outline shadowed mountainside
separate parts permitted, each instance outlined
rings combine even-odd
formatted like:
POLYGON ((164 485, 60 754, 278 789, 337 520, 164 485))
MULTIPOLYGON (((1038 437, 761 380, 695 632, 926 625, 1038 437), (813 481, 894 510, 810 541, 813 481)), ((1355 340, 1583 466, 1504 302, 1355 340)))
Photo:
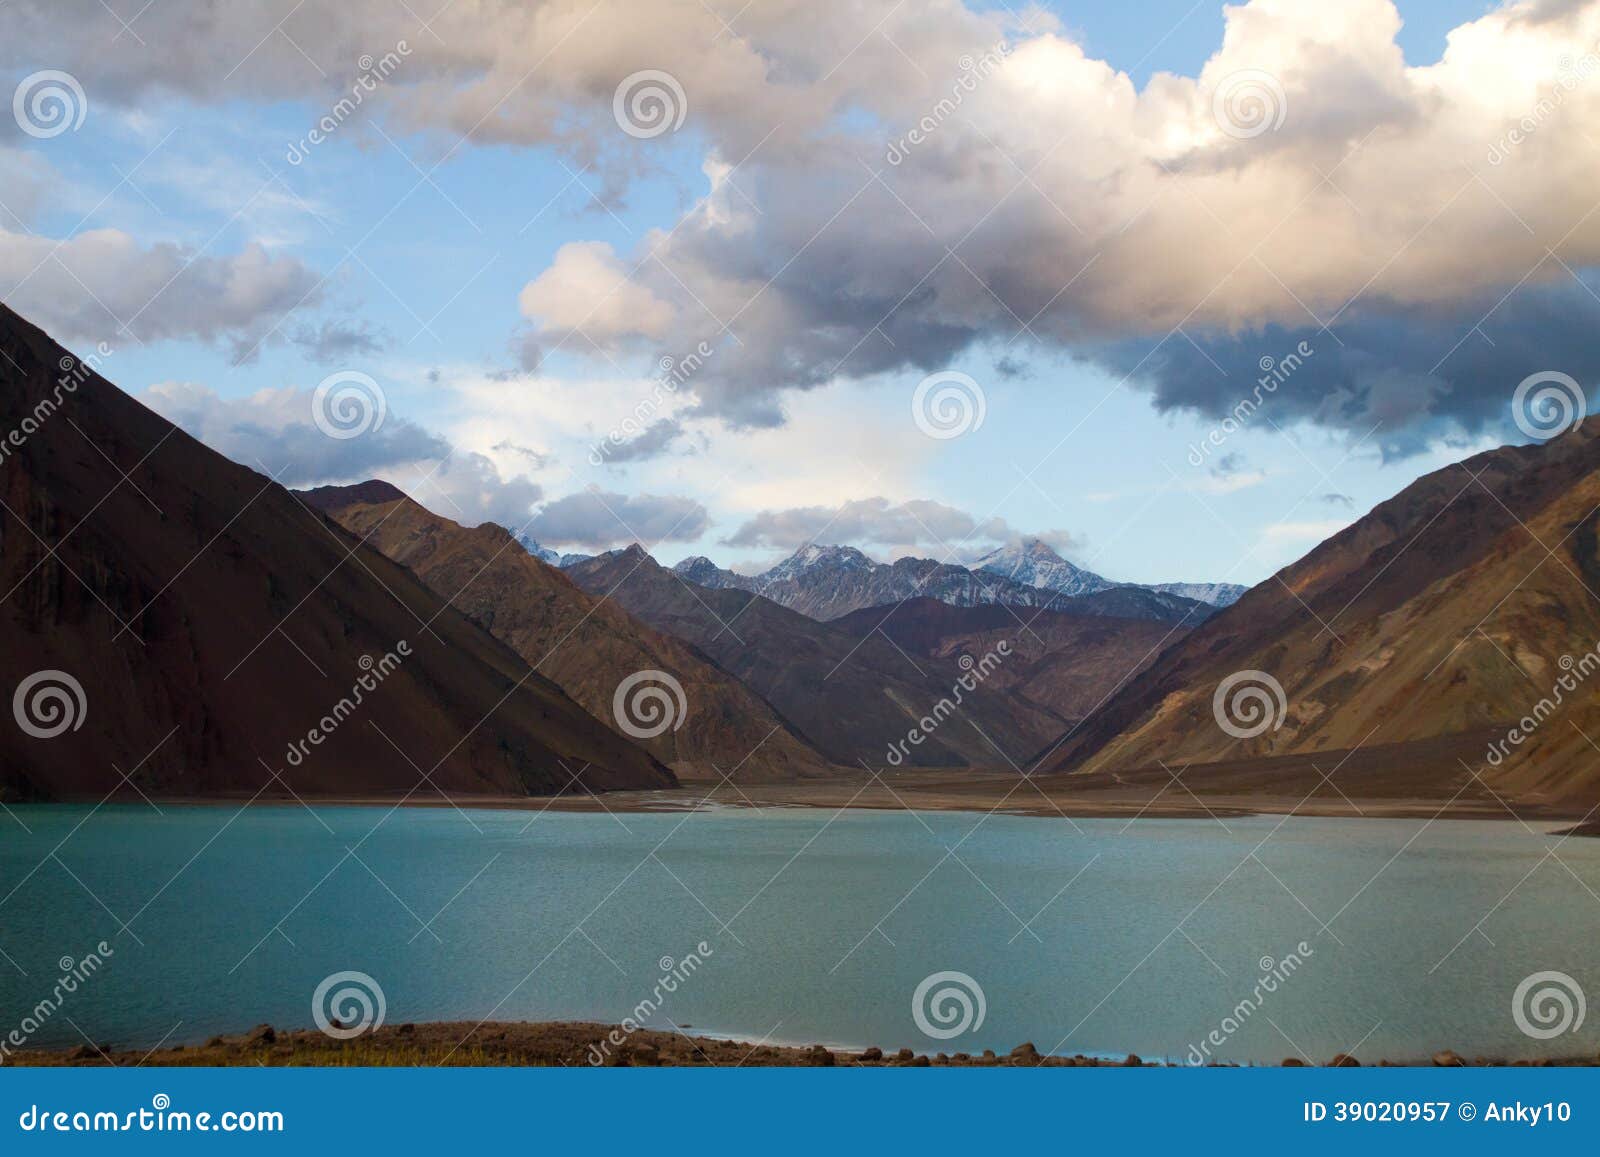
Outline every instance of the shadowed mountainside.
POLYGON ((689 644, 638 621, 616 603, 586 593, 559 570, 533 556, 503 528, 490 522, 470 529, 429 511, 386 483, 370 482, 348 487, 326 487, 304 493, 307 502, 327 512, 344 527, 415 573, 441 596, 508 645, 602 721, 614 723, 613 704, 619 684, 641 670, 664 670, 682 684, 687 708, 681 727, 637 742, 680 774, 705 778, 729 774, 738 782, 821 774, 829 770, 828 761, 796 735, 769 705, 689 644))
MULTIPOLYGON (((0 688, 9 700, 24 681, 42 671, 62 671, 83 689, 81 710, 69 686, 65 698, 79 725, 49 739, 29 735, 13 711, 0 712, 0 792, 24 798, 101 797, 129 782, 153 795, 284 792, 273 770, 297 793, 447 791, 510 794, 671 786, 671 772, 588 714, 511 650, 436 597, 412 573, 360 542, 264 476, 219 456, 78 363, 44 333, 0 306, 0 633, 0 688), (327 735, 297 766, 286 766, 286 748, 317 726, 327 735), (338 706, 365 675, 373 684, 348 711, 338 706), (376 673, 404 643, 408 651, 380 682, 376 673)), ((49 724, 48 701, 31 698, 31 719, 49 724)))
MULTIPOLYGON (((691 642, 760 695, 822 752, 844 766, 882 765, 890 745, 905 741, 909 729, 948 697, 964 671, 954 660, 911 657, 880 633, 862 635, 814 620, 747 591, 697 587, 660 566, 636 545, 574 566, 564 572, 584 589, 612 599, 655 628, 691 642)), ((961 707, 921 744, 908 749, 911 765, 1007 767, 1060 732, 1065 722, 1062 715, 984 682, 965 696, 961 707)))
POLYGON ((959 608, 931 598, 918 598, 890 607, 868 608, 834 620, 832 625, 859 637, 878 630, 912 656, 941 660, 984 655, 1004 639, 1013 652, 989 677, 989 685, 1043 707, 1071 721, 1080 721, 1153 661, 1162 650, 1188 634, 1189 626, 1140 619, 1065 613, 1059 611, 989 605, 959 608))

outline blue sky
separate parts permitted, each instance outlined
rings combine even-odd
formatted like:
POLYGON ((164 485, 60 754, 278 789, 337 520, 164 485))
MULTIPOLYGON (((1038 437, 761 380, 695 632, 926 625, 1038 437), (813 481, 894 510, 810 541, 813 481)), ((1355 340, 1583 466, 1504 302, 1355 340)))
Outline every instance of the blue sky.
MULTIPOLYGON (((51 257, 31 280, 0 266, 5 299, 80 344, 111 340, 105 374, 238 458, 299 485, 382 474, 450 517, 570 527, 573 519, 537 521, 546 507, 596 487, 627 524, 554 546, 585 551, 674 530, 654 551, 667 562, 695 552, 750 569, 788 553, 795 542, 738 531, 764 513, 831 511, 877 498, 891 510, 923 500, 957 513, 910 536, 854 539, 872 553, 966 557, 1012 534, 1044 533, 1074 559, 1113 579, 1259 581, 1427 470, 1516 437, 1506 399, 1454 410, 1436 399, 1468 394, 1439 364, 1481 313, 1468 291, 1445 303, 1397 286, 1396 311, 1462 309, 1466 324, 1415 328, 1429 373, 1393 389, 1434 394, 1417 404, 1327 408, 1294 384, 1196 462, 1195 452, 1250 387, 1221 351, 1280 361, 1310 335, 1316 374, 1353 372, 1350 344, 1307 322, 1332 310, 1245 302, 1171 333, 1164 318, 1120 328, 1094 304, 1053 297, 1025 331, 999 247, 1029 251, 1026 220, 956 246, 975 283, 940 283, 934 339, 960 327, 947 355, 898 349, 862 364, 887 331, 867 329, 828 380, 779 381, 788 353, 757 357, 807 295, 792 279, 823 246, 756 251, 740 238, 808 220, 762 152, 727 186, 707 176, 761 136, 759 125, 732 123, 737 94, 702 97, 695 51, 662 50, 688 94, 684 128, 644 142, 611 131, 608 85, 561 85, 537 97, 558 110, 536 133, 511 125, 468 142, 428 121, 463 81, 442 58, 452 30, 400 29, 414 51, 386 84, 409 100, 361 111, 293 164, 288 157, 355 71, 334 32, 319 39, 313 12, 293 14, 297 44, 270 33, 235 74, 179 82, 164 74, 160 41, 184 38, 144 16, 123 32, 86 4, 81 43, 22 34, 0 56, 9 81, 59 67, 81 82, 89 110, 81 128, 45 139, 0 134, 1 221, 15 246, 28 236, 55 244, 113 229, 145 251, 176 246, 175 286, 132 314, 118 302, 98 311, 93 255, 51 257), (653 282, 612 338, 568 334, 518 299, 580 242, 624 265, 687 214, 709 236, 694 253, 648 265, 653 282), (384 394, 386 431, 410 447, 449 443, 451 460, 349 442, 349 476, 307 474, 276 426, 300 397, 239 409, 263 390, 307 392, 339 370, 369 374, 384 394), (661 356, 682 357, 702 332, 715 339, 714 368, 658 412, 682 420, 665 453, 597 466, 586 452, 644 398, 661 356), (255 251, 284 275, 215 322, 198 296, 186 317, 167 318, 196 258, 233 260, 255 251), (983 425, 948 441, 928 437, 912 418, 914 389, 933 370, 965 373, 983 393, 983 425), (730 321, 712 274, 689 273, 710 253, 728 269, 774 270, 774 288, 730 321), (671 294, 673 325, 653 330, 639 319, 671 294), (1184 393, 1182 374, 1218 375, 1202 401, 1184 393), (118 44, 115 67, 94 54, 91 34, 118 44), (720 392, 696 413, 697 389, 720 392)), ((1137 5, 1067 4, 997 18, 1020 46, 1038 35, 1126 73, 1141 91, 1160 73, 1195 79, 1224 44, 1221 4, 1155 0, 1137 5)), ((1495 11, 1495 5, 1401 0, 1398 44, 1411 68, 1435 63, 1450 29, 1495 11)), ((1052 226, 1098 206, 1053 184, 1012 193, 992 220, 929 211, 935 253, 970 227, 987 231, 1022 203, 1052 226)), ((1360 135, 1338 115, 1410 123, 1391 109, 1369 112, 1360 86, 1311 110, 1289 80, 1289 131, 1309 122, 1314 146, 1344 149, 1360 135)), ((891 175, 895 198, 871 209, 885 227, 917 233, 915 206, 944 203, 937 167, 909 164, 891 175)), ((1324 275, 1306 258, 1317 222, 1297 220, 1272 249, 1271 278, 1298 302, 1324 275)), ((840 133, 896 128, 864 78, 828 108, 840 133)), ((896 50, 941 94, 947 57, 887 5, 896 50)), ((1049 67, 1029 78, 1040 105, 1009 93, 1009 116, 1059 116, 1049 67)), ((1363 177, 1339 195, 1374 214, 1394 196, 1363 177)), ((1389 315, 1382 282, 1341 320, 1363 326, 1389 315)), ((806 193, 820 199, 870 176, 846 162, 806 193)), ((733 4, 723 14, 757 45, 769 29, 733 4)), ((917 278, 884 276, 871 301, 915 293, 917 278)), ((369 23, 355 37, 381 56, 396 29, 369 23)), ((1504 274, 1472 289, 1491 300, 1522 268, 1507 255, 1504 274)), ((999 135, 988 104, 971 114, 975 142, 999 135)), ((1196 184, 1157 193, 1160 206, 1211 197, 1196 184)), ((581 33, 588 43, 623 34, 602 14, 581 33)), ((1163 233, 1155 264, 1188 248, 1181 233, 1163 233)), ((788 527, 860 524, 812 515, 776 520, 788 527)), ((1521 185, 1490 191, 1519 220, 1521 185)), ((839 30, 841 44, 875 35, 868 21, 839 30)), ((817 292, 848 299, 863 272, 817 292)), ((507 93, 506 111, 532 97, 539 79, 507 93)), ((241 276, 232 266, 216 270, 218 298, 241 276)), ((1150 258, 1128 275, 1147 300, 1150 258)), ((970 13, 941 4, 940 18, 965 29, 970 13)), ((1334 163, 1306 151, 1293 159, 1304 170, 1334 163)), ((852 206, 837 226, 871 230, 852 206)), ((1580 287, 1590 265, 1581 251, 1570 262, 1580 287)), ((839 149, 822 126, 807 147, 839 149)), ((1541 245, 1562 230, 1537 220, 1541 245)), ((569 291, 553 276, 545 302, 569 291)), ((1292 18, 1321 20, 1311 4, 1292 18)))
MULTIPOLYGON (((1136 4, 1055 3, 1048 5, 1073 32, 1080 34, 1086 51, 1109 62, 1142 86, 1157 71, 1194 75, 1221 41, 1224 25, 1222 4, 1189 0, 1144 0, 1136 4)), ((1398 39, 1409 63, 1420 64, 1435 61, 1444 49, 1446 33, 1454 26, 1490 10, 1493 4, 1442 0, 1400 0, 1395 5, 1405 23, 1398 39)))

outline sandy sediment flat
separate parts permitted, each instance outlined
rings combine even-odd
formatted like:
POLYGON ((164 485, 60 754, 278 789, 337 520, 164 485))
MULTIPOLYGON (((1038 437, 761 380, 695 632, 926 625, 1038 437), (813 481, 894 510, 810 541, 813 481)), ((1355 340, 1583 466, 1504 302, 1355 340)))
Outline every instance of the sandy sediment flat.
POLYGON ((743 784, 684 776, 679 789, 533 797, 494 795, 443 795, 431 789, 392 795, 326 795, 304 798, 269 792, 253 797, 225 796, 160 800, 164 804, 314 803, 322 805, 425 806, 571 812, 670 812, 723 807, 763 809, 789 808, 954 811, 1059 818, 1194 818, 1220 820, 1253 814, 1340 818, 1518 819, 1540 829, 1593 836, 1599 829, 1586 805, 1556 800, 1505 799, 1474 784, 1360 767, 1329 771, 1336 760, 1272 771, 1269 788, 1255 765, 1197 768, 1173 773, 1161 768, 1087 776, 1062 774, 1026 776, 1011 770, 904 770, 782 782, 743 784))
POLYGON ((1011 767, 837 769, 815 776, 736 783, 710 769, 676 766, 680 786, 672 789, 572 793, 550 797, 442 794, 430 785, 387 795, 328 793, 302 800, 283 791, 170 800, 174 803, 297 803, 504 808, 577 812, 670 812, 719 807, 958 811, 1058 818, 1196 818, 1218 820, 1253 814, 1341 818, 1516 819, 1542 830, 1593 836, 1600 828, 1594 799, 1505 794, 1491 789, 1470 771, 1481 754, 1472 737, 1453 736, 1433 741, 1189 765, 1177 763, 1111 771, 1031 773, 1011 767))

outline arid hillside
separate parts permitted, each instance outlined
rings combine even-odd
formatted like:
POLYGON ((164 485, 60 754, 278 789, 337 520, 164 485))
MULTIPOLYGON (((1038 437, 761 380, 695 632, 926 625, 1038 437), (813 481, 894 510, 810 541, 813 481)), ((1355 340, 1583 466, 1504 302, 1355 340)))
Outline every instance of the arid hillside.
MULTIPOLYGON (((1591 800, 1600 788, 1600 684, 1600 563, 1596 551, 1596 514, 1600 507, 1600 437, 1582 427, 1547 444, 1498 448, 1424 477, 1197 629, 1041 758, 1046 770, 1087 770, 1228 763, 1255 758, 1385 747, 1393 775, 1413 782, 1418 792, 1447 795, 1477 774, 1497 789, 1532 803, 1591 800), (1213 710, 1218 686, 1239 672, 1264 672, 1284 690, 1281 710, 1266 680, 1242 674, 1213 710), (1237 698, 1250 686, 1267 688, 1263 699, 1237 698), (1218 714, 1232 720, 1237 736, 1219 724, 1218 714)), ((1206 769, 1196 767, 1185 782, 1206 783, 1206 769)))

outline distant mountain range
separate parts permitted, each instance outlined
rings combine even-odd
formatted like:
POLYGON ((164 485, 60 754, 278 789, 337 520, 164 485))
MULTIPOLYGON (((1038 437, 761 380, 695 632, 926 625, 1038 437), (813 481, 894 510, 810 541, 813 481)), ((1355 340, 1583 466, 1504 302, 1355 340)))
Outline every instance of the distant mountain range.
POLYGON ((1069 595, 1089 595, 1108 590, 1146 590, 1201 602, 1219 609, 1232 605, 1250 588, 1241 585, 1223 582, 1170 582, 1154 584, 1114 583, 1067 561, 1041 540, 1034 538, 983 555, 973 564, 973 568, 1003 576, 1027 585, 1057 591, 1069 595))
MULTIPOLYGON (((304 500, 404 565, 478 624, 505 642, 604 722, 610 720, 616 689, 638 670, 665 670, 685 691, 684 725, 638 741, 682 777, 743 782, 839 774, 885 763, 888 751, 952 694, 971 660, 1009 648, 980 686, 962 691, 962 715, 929 740, 907 746, 902 760, 911 766, 972 767, 1014 764, 1094 707, 1189 626, 1118 615, 1113 610, 1072 613, 991 603, 961 608, 921 596, 823 623, 746 590, 705 586, 659 566, 638 546, 574 563, 561 572, 494 523, 467 529, 418 505, 386 482, 305 491, 304 500)), ((1087 603, 1128 593, 1113 589, 1063 603, 1087 603)), ((1140 591, 1140 600, 1165 598, 1140 591)))
MULTIPOLYGON (((835 762, 848 767, 885 767, 889 748, 953 698, 957 684, 984 653, 956 653, 912 655, 886 633, 860 623, 821 622, 746 590, 702 587, 665 568, 636 546, 601 555, 564 572, 584 589, 622 607, 651 626, 689 642, 764 699, 808 741, 835 762)), ((1070 716, 990 678, 961 693, 961 708, 904 755, 906 765, 920 767, 1004 767, 1014 764, 1072 722, 1070 716)), ((1125 670, 1123 655, 1137 655, 1150 624, 1104 620, 1140 631, 1138 639, 1107 659, 1107 667, 1125 670)), ((1011 631, 1025 633, 1029 615, 995 607, 1010 620, 1011 631)))
POLYGON ((543 546, 527 533, 515 535, 515 541, 528 553, 548 564, 560 568, 564 568, 589 559, 592 555, 577 553, 562 554, 543 546))
POLYGON ((846 546, 807 545, 761 575, 746 576, 718 567, 703 555, 685 559, 672 569, 700 586, 751 591, 819 620, 832 620, 862 609, 926 596, 961 608, 993 604, 1048 608, 1080 614, 1141 618, 1194 625, 1236 600, 1246 588, 1232 584, 1173 583, 1150 586, 1112 582, 1068 562, 1041 540, 1031 539, 986 554, 970 567, 906 557, 889 564, 877 563, 857 549, 846 546))

